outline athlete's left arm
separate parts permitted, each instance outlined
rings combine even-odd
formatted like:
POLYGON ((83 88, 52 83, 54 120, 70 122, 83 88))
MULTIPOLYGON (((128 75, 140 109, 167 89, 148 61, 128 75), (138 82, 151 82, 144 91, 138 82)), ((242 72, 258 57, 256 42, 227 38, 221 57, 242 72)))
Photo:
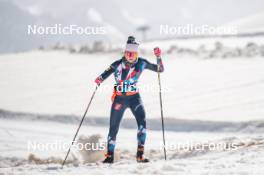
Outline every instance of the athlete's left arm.
POLYGON ((153 51, 154 51, 154 55, 156 56, 157 60, 157 64, 152 64, 145 60, 146 62, 145 68, 149 69, 156 72, 163 72, 164 70, 164 68, 161 57, 161 49, 159 47, 155 47, 153 51))
POLYGON ((145 64, 145 68, 156 72, 163 72, 164 70, 164 68, 161 57, 158 57, 157 60, 157 64, 153 64, 146 60, 144 60, 145 64))

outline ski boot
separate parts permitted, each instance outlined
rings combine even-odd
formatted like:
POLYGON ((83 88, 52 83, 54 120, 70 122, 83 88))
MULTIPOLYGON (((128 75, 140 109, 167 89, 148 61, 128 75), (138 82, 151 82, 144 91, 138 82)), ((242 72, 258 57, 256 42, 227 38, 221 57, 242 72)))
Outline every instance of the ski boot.
POLYGON ((146 163, 150 162, 149 159, 145 158, 142 156, 141 157, 137 157, 136 159, 138 163, 146 163))
POLYGON ((105 158, 106 157, 104 161, 101 163, 110 163, 108 164, 114 163, 114 155, 112 154, 107 154, 109 153, 105 154, 105 158))
POLYGON ((146 158, 145 159, 143 155, 144 153, 144 147, 142 146, 138 146, 137 152, 136 159, 138 163, 148 163, 149 161, 150 160, 146 158))

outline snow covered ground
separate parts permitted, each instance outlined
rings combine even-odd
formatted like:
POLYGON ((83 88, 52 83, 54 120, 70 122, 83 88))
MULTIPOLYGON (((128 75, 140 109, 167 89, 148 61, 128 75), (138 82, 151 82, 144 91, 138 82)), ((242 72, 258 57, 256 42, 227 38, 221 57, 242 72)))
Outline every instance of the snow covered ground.
MULTIPOLYGON (((80 152, 74 149, 69 157, 69 162, 65 165, 64 169, 60 169, 60 164, 68 149, 33 150, 28 148, 29 141, 45 144, 54 143, 70 143, 77 128, 80 117, 83 113, 94 87, 94 79, 116 59, 120 57, 117 53, 89 54, 90 55, 70 54, 65 51, 33 51, 31 52, 4 55, 0 55, 0 174, 112 174, 116 173, 123 174, 232 174, 250 175, 263 175, 264 151, 263 124, 264 114, 264 60, 260 52, 251 57, 242 54, 238 57, 224 59, 220 58, 204 59, 203 56, 190 53, 181 54, 178 51, 164 55, 165 71, 162 75, 165 123, 168 127, 166 133, 168 160, 164 161, 161 145, 162 137, 161 131, 153 125, 158 123, 160 116, 156 74, 146 70, 140 79, 141 93, 147 113, 147 121, 149 125, 146 147, 146 156, 152 160, 150 164, 137 164, 134 157, 136 146, 136 130, 127 123, 134 119, 129 110, 125 113, 124 122, 118 135, 117 150, 117 162, 111 166, 92 163, 84 163, 91 159, 96 162, 102 159, 103 151, 93 152, 92 156, 86 152, 80 152), (208 143, 215 145, 224 144, 221 150, 208 147, 208 143), (184 149, 178 150, 174 146, 179 144, 184 145, 184 149), (177 122, 181 122, 185 129, 180 128, 177 122), (196 149, 191 143, 196 143, 196 149), (155 88, 150 91, 146 88, 155 88)), ((108 117, 110 110, 113 79, 112 76, 99 88, 78 138, 82 137, 85 142, 95 136, 101 135, 100 143, 105 141, 108 129, 108 117)), ((193 40, 166 41, 158 43, 165 51, 173 44, 190 49, 196 49, 205 42, 205 48, 210 49, 217 39, 193 40)), ((249 42, 255 42, 260 51, 263 44, 261 38, 235 40, 228 39, 218 39, 225 47, 244 47, 249 42)), ((157 43, 153 42, 141 46, 149 51, 144 56, 152 62, 156 61, 149 53, 151 48, 157 43)))
MULTIPOLYGON (((229 133, 195 133, 191 132, 187 133, 181 132, 166 132, 168 156, 168 160, 164 162, 161 144, 162 136, 160 131, 148 131, 148 137, 146 145, 146 155, 153 161, 148 164, 137 164, 134 158, 136 146, 136 130, 133 130, 121 128, 118 137, 118 142, 117 147, 120 157, 114 165, 98 165, 94 163, 83 163, 82 153, 73 149, 68 159, 73 161, 73 155, 75 159, 74 163, 67 164, 62 170, 60 164, 67 150, 60 149, 46 150, 34 150, 28 144, 32 142, 45 144, 50 143, 58 143, 65 142, 70 144, 73 134, 77 126, 72 124, 67 124, 51 122, 0 119, 0 127, 1 131, 0 138, 0 150, 1 154, 0 159, 0 172, 3 174, 90 174, 111 174, 115 173, 126 174, 218 174, 263 174, 264 170, 262 166, 264 162, 264 139, 262 134, 249 134, 229 133), (192 149, 190 143, 195 143, 203 145, 207 143, 215 144, 224 143, 235 144, 237 147, 233 149, 226 148, 222 150, 213 149, 214 147, 210 149, 206 146, 202 149, 192 149), (182 144, 188 148, 180 151, 174 148, 176 144, 182 144)), ((100 134, 104 141, 108 128, 100 127, 83 126, 80 132, 80 136, 90 136, 94 134, 100 134)), ((94 160, 100 160, 100 158, 94 160)))

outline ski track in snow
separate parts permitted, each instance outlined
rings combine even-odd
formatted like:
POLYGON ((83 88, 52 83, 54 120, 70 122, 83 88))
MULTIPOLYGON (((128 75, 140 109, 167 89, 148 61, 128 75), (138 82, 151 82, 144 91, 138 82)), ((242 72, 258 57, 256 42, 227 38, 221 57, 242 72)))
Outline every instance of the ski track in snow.
MULTIPOLYGON (((188 120, 172 118, 165 117, 164 121, 166 126, 165 128, 167 131, 186 132, 196 132, 194 131, 203 132, 227 132, 256 133, 263 133, 264 129, 264 121, 258 121, 236 122, 224 122, 193 120, 188 120)), ((38 114, 32 113, 14 112, 0 109, 0 119, 7 119, 16 121, 17 120, 36 121, 53 122, 70 124, 79 124, 80 120, 81 120, 81 116, 70 115, 62 114, 38 114)), ((103 117, 87 116, 83 123, 84 126, 94 126, 109 127, 109 117, 103 117)), ((146 119, 148 127, 148 130, 161 130, 160 119, 154 118, 150 119, 146 119)), ((120 127, 127 128, 127 129, 136 128, 136 122, 134 118, 126 118, 122 120, 120 127)), ((8 134, 10 134, 7 130, 8 134)))
MULTIPOLYGON (((135 149, 132 145, 136 145, 136 129, 127 129, 121 128, 117 140, 117 154, 120 156, 115 164, 111 165, 107 165, 94 163, 85 163, 84 160, 93 158, 88 156, 84 158, 82 153, 73 149, 68 159, 69 163, 68 162, 62 170, 60 164, 64 157, 67 150, 28 150, 28 141, 34 141, 40 143, 52 143, 58 140, 65 141, 68 143, 72 140, 73 133, 76 129, 76 124, 66 124, 53 122, 0 119, 0 154, 0 172, 3 174, 77 174, 111 174, 115 173, 126 174, 213 174, 257 174, 261 175, 264 171, 261 165, 264 163, 264 137, 260 134, 247 134, 237 133, 234 137, 234 133, 178 132, 166 132, 168 160, 164 162, 163 151, 160 147, 162 137, 160 131, 147 131, 146 156, 151 159, 151 163, 147 164, 138 164, 135 160, 135 149), (210 150, 206 142, 215 143, 235 143, 238 148, 234 150, 210 150), (205 147, 200 150, 193 149, 192 145, 181 150, 173 150, 170 146, 177 143, 189 143, 191 141, 205 147)), ((79 136, 86 137, 96 134, 103 136, 100 142, 105 140, 108 128, 104 127, 82 126, 79 136)), ((100 153, 102 158, 104 153, 100 153)))

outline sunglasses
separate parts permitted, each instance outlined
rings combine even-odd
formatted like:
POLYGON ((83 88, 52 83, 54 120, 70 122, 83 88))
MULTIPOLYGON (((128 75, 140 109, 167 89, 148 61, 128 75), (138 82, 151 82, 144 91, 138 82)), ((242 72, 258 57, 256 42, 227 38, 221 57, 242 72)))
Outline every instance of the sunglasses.
POLYGON ((137 56, 137 52, 133 52, 125 51, 125 55, 129 57, 136 57, 137 56))

